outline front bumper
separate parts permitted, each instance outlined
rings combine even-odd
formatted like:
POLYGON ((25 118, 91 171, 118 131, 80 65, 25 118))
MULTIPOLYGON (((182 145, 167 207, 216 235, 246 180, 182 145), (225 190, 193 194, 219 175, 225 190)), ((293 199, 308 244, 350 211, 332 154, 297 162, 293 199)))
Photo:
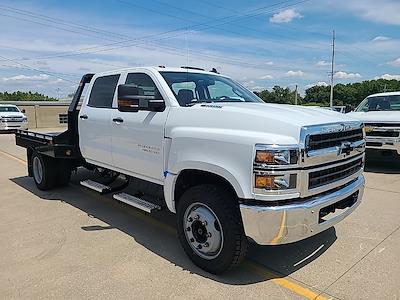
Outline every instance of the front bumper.
POLYGON ((260 245, 273 245, 284 244, 298 241, 307 238, 325 230, 333 226, 342 220, 347 216, 360 204, 364 190, 365 180, 362 174, 353 182, 337 190, 317 195, 307 199, 304 203, 300 201, 285 205, 278 206, 256 205, 241 204, 240 207, 244 228, 246 235, 260 245), (350 203, 349 207, 341 209, 340 213, 335 213, 328 219, 321 219, 321 214, 325 211, 335 207, 335 204, 340 206, 344 203, 350 203))
POLYGON ((376 137, 370 137, 366 136, 366 142, 367 148, 371 149, 390 150, 395 150, 400 156, 400 138, 396 138, 376 137))
POLYGON ((17 130, 15 129, 27 130, 28 128, 28 122, 8 122, 0 121, 0 130, 17 130))

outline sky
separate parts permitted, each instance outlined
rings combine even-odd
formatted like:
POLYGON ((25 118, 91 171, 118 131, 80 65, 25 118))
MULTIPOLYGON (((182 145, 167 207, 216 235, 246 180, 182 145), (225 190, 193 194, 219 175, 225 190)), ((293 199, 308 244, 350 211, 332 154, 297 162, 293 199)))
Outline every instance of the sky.
POLYGON ((51 0, 33 1, 16 1, 0 0, 0 91, 36 91, 55 97, 63 98, 74 92, 81 76, 86 73, 140 66, 153 66, 162 65, 176 67, 189 65, 209 70, 214 67, 221 73, 232 77, 254 91, 270 89, 275 85, 287 86, 293 90, 297 84, 301 93, 310 86, 330 84, 332 45, 332 31, 335 30, 335 83, 347 83, 380 78, 400 80, 400 0, 279 0, 265 1, 211 0, 193 1, 142 0, 62 1, 51 0))

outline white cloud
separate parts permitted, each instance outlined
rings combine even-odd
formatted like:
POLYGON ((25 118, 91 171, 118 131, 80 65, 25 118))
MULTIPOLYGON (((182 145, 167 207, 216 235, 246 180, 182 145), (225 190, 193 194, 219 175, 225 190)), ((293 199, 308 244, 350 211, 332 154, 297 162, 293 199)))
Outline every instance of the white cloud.
POLYGON ((343 71, 339 71, 334 74, 334 76, 335 78, 340 79, 350 79, 361 78, 362 76, 358 73, 348 73, 343 71))
POLYGON ((382 0, 378 1, 374 0, 349 0, 345 1, 335 1, 334 5, 338 6, 342 10, 347 10, 352 12, 366 20, 373 22, 395 25, 400 25, 399 10, 400 12, 400 1, 396 0, 382 0))
POLYGON ((317 62, 316 65, 317 66, 326 66, 330 65, 330 63, 324 60, 321 60, 317 62))
POLYGON ((400 57, 392 61, 391 61, 387 63, 393 66, 400 67, 400 57))
POLYGON ((293 19, 298 18, 302 18, 302 15, 299 13, 294 9, 290 8, 275 14, 269 19, 271 23, 288 23, 292 21, 293 19))
POLYGON ((41 74, 39 75, 34 75, 30 76, 22 75, 18 75, 10 77, 1 77, 2 81, 9 81, 18 82, 37 81, 47 81, 49 80, 49 76, 45 74, 41 74))
POLYGON ((272 80, 274 77, 271 75, 264 75, 262 76, 258 79, 265 80, 272 80))
POLYGON ((371 40, 374 42, 376 42, 387 41, 391 39, 391 38, 384 36, 377 36, 371 40))
POLYGON ((316 83, 312 83, 305 86, 306 90, 307 89, 314 86, 323 86, 325 87, 329 85, 329 84, 323 81, 319 81, 316 83))
POLYGON ((265 63, 265 64, 270 66, 275 64, 274 63, 273 61, 269 61, 265 63))
POLYGON ((393 79, 396 80, 400 80, 400 74, 397 75, 393 74, 394 75, 390 74, 383 74, 385 75, 378 76, 373 79, 378 79, 393 80, 393 79))
POLYGON ((305 75, 305 73, 304 72, 300 70, 296 71, 291 70, 289 71, 285 74, 289 77, 301 77, 305 75))

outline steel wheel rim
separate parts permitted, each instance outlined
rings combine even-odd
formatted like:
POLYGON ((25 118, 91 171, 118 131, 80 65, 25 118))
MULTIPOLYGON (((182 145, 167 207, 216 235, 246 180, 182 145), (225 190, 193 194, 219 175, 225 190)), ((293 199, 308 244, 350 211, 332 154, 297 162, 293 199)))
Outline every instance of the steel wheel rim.
POLYGON ((221 224, 218 218, 211 208, 202 203, 193 203, 185 211, 183 222, 183 228, 187 242, 193 251, 199 256, 205 259, 210 260, 216 258, 221 253, 223 246, 223 232, 221 224))
POLYGON ((35 156, 33 160, 33 173, 35 180, 37 183, 41 183, 43 178, 43 167, 40 159, 36 156, 35 156))

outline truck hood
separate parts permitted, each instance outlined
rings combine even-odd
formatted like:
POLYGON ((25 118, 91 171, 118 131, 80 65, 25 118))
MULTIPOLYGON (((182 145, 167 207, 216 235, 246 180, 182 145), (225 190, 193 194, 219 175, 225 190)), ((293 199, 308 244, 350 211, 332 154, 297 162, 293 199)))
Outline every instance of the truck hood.
POLYGON ((369 112, 351 112, 346 115, 348 116, 358 120, 365 122, 400 122, 400 111, 371 111, 369 112))
POLYGON ((0 112, 0 117, 24 117, 25 115, 23 113, 19 112, 0 112))
POLYGON ((201 130, 205 130, 209 132, 223 131, 224 134, 234 136, 245 136, 249 139, 258 140, 258 144, 262 142, 288 144, 298 143, 300 138, 300 131, 302 126, 318 125, 341 122, 356 121, 347 116, 336 112, 324 109, 280 104, 246 103, 209 103, 197 104, 191 107, 182 107, 172 109, 168 119, 166 135, 171 137, 175 128, 187 128, 192 131, 201 130))

